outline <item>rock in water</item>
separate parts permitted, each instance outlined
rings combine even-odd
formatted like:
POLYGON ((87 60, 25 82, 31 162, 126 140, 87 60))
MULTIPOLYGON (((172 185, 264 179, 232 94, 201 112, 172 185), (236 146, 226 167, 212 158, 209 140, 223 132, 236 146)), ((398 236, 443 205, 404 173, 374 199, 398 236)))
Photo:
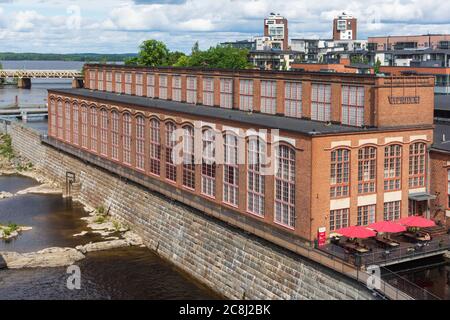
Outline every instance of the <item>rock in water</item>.
POLYGON ((1 254, 0 255, 0 270, 5 268, 7 267, 6 262, 3 258, 1 254))
POLYGON ((130 245, 137 246, 143 245, 143 241, 141 237, 133 232, 131 231, 129 231, 124 234, 124 237, 130 245))
POLYGON ((13 194, 11 193, 2 191, 1 193, 0 191, 0 200, 3 199, 5 199, 13 197, 13 194))
POLYGON ((120 248, 130 246, 129 242, 126 240, 112 240, 110 241, 106 241, 94 243, 90 243, 83 246, 78 246, 75 248, 83 253, 85 253, 97 251, 108 250, 116 248, 120 248))
POLYGON ((6 264, 9 269, 31 268, 46 267, 59 267, 72 265, 76 262, 85 258, 83 254, 77 250, 72 248, 49 248, 36 252, 23 254, 12 252, 0 252, 0 254, 6 262, 6 264))

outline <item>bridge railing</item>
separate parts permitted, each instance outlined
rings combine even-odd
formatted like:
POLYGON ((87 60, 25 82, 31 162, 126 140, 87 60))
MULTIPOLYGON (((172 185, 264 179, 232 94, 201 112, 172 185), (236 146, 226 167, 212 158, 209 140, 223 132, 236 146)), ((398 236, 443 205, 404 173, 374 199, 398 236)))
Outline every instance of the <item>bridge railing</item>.
POLYGON ((17 69, 17 70, 2 69, 0 72, 0 78, 78 78, 83 77, 82 71, 77 70, 21 70, 17 69))

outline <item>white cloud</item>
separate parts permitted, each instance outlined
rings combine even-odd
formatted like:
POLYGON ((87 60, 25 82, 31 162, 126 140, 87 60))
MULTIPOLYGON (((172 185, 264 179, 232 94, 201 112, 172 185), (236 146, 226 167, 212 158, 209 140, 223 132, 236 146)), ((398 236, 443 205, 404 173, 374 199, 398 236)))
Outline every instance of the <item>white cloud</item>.
POLYGON ((103 1, 81 0, 42 0, 38 2, 26 0, 0 1, 0 37, 4 48, 17 51, 66 52, 134 52, 142 40, 153 38, 165 41, 171 49, 189 51, 193 43, 198 40, 201 47, 207 47, 222 41, 250 38, 263 32, 263 17, 273 11, 286 16, 290 22, 289 27, 290 37, 331 37, 332 17, 343 11, 353 14, 359 19, 359 38, 365 38, 371 35, 433 33, 450 33, 450 1, 426 0, 369 0, 365 1, 353 0, 225 0, 117 0, 103 1), (67 9, 72 5, 80 6, 81 21, 80 28, 69 28, 70 14, 67 9))

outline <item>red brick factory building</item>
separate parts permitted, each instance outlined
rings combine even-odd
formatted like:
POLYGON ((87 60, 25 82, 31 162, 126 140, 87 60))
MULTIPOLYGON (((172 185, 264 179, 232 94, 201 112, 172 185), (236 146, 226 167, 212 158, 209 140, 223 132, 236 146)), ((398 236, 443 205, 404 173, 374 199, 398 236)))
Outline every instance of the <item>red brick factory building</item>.
POLYGON ((393 220, 415 214, 434 218, 437 201, 448 203, 447 189, 436 186, 433 178, 444 180, 442 173, 433 172, 437 166, 450 167, 450 158, 441 159, 431 153, 434 136, 434 78, 426 76, 380 77, 373 75, 315 72, 296 72, 241 70, 215 70, 165 67, 149 68, 91 64, 85 66, 85 88, 49 90, 49 138, 78 152, 92 155, 121 170, 151 180, 157 191, 227 222, 232 216, 237 226, 266 238, 282 236, 309 243, 317 239, 318 229, 325 228, 328 235, 340 227, 369 224, 376 221, 393 220), (185 160, 181 163, 176 161, 173 151, 177 146, 181 142, 180 157, 185 160))

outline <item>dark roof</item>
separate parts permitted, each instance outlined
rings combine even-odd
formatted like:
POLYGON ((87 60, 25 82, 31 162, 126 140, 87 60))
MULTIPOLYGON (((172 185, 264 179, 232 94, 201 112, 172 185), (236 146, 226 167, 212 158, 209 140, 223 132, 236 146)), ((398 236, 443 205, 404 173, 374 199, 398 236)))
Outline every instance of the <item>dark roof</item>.
POLYGON ((257 53, 266 54, 301 54, 305 53, 301 51, 287 50, 269 49, 271 50, 252 50, 248 53, 253 54, 259 54, 257 53))
MULTIPOLYGON (((118 68, 122 70, 126 69, 135 70, 141 70, 157 72, 205 72, 209 73, 214 72, 219 72, 223 74, 232 73, 238 73, 255 75, 255 72, 263 76, 271 76, 284 75, 289 76, 293 74, 318 75, 329 76, 328 72, 303 71, 279 70, 242 69, 228 69, 216 68, 194 67, 183 67, 163 66, 153 67, 129 65, 125 65, 97 63, 89 63, 85 64, 85 68, 93 67, 96 68, 118 68)), ((377 78, 377 75, 371 74, 366 74, 346 73, 340 72, 342 73, 334 73, 333 76, 338 75, 342 77, 355 78, 355 77, 369 79, 373 79, 377 78)), ((302 53, 298 51, 289 51, 287 52, 302 53)), ((263 50, 258 51, 262 52, 263 50)), ((278 52, 279 55, 280 50, 278 52)))
POLYGON ((435 105, 435 110, 450 111, 450 95, 435 95, 435 100, 434 107, 435 105))
POLYGON ((350 65, 345 66, 349 68, 368 69, 372 68, 374 67, 368 64, 360 63, 353 63, 350 65))
POLYGON ((450 152, 450 121, 447 122, 441 121, 435 123, 434 136, 434 143, 432 147, 432 149, 439 151, 450 152))
MULTIPOLYGON (((328 124, 311 120, 291 118, 283 116, 271 115, 259 113, 249 113, 244 111, 197 105, 179 102, 127 95, 84 89, 48 89, 52 93, 73 95, 88 98, 96 99, 107 102, 129 105, 135 105, 140 107, 157 109, 201 117, 210 117, 218 119, 236 121, 251 125, 258 127, 280 129, 311 136, 316 135, 320 135, 350 133, 358 133, 393 130, 395 128, 361 128, 335 124, 328 124)), ((411 128, 409 127, 397 127, 395 130, 411 128)))
POLYGON ((374 53, 389 53, 397 55, 403 55, 424 54, 450 54, 450 49, 437 49, 428 48, 424 49, 403 49, 385 50, 373 52, 374 53))

